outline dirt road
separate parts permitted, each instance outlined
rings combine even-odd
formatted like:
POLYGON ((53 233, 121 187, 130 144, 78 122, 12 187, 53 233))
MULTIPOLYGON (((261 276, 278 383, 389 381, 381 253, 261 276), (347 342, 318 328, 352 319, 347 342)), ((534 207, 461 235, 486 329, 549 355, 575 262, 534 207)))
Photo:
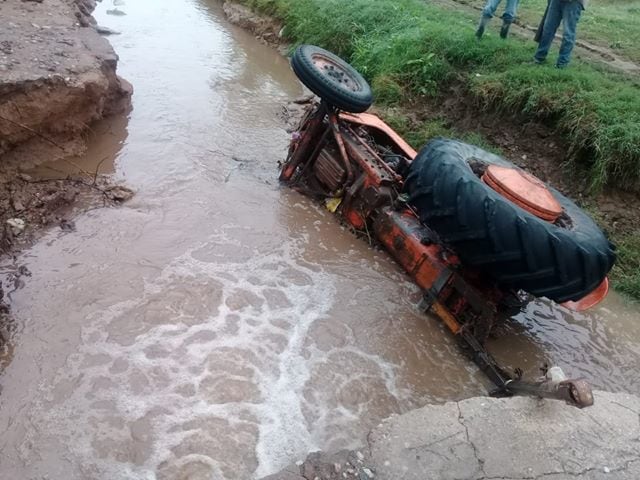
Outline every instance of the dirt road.
MULTIPOLYGON (((95 13, 99 23, 123 33, 110 39, 120 56, 120 72, 136 87, 131 114, 100 123, 83 160, 89 168, 106 155, 116 180, 125 180, 138 194, 121 208, 93 210, 75 219, 75 231, 54 230, 18 258, 34 275, 10 296, 17 323, 13 338, 14 356, 0 378, 0 469, 6 478, 125 479, 225 478, 246 479, 267 475, 319 448, 329 451, 360 445, 367 431, 392 412, 403 412, 430 402, 459 399, 485 392, 483 377, 460 354, 455 343, 437 321, 416 311, 420 294, 385 254, 367 247, 339 225, 328 212, 277 184, 277 162, 284 157, 289 137, 278 115, 284 103, 303 93, 284 58, 243 31, 226 23, 220 4, 214 0, 126 2, 105 0, 95 13)), ((640 335, 635 313, 613 294, 605 305, 586 315, 572 316, 560 308, 540 301, 519 317, 510 336, 495 341, 491 347, 507 363, 534 373, 543 361, 561 364, 569 374, 584 375, 601 389, 640 391, 637 357, 640 335)))

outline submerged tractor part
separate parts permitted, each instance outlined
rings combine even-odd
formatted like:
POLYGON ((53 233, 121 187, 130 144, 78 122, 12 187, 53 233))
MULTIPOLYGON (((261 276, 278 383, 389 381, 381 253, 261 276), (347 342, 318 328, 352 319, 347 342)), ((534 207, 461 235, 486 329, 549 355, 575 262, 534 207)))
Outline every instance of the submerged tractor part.
MULTIPOLYGON (((562 400, 581 408, 593 404, 590 385, 583 380, 567 380, 553 368, 548 376, 536 382, 525 382, 518 372, 510 373, 498 365, 485 347, 485 342, 498 321, 523 305, 522 297, 515 290, 495 281, 480 268, 468 264, 444 236, 430 225, 429 218, 456 213, 435 206, 426 211, 416 209, 415 198, 429 198, 436 186, 429 187, 423 172, 416 173, 416 152, 395 132, 374 114, 358 113, 366 101, 353 101, 353 87, 361 93, 368 90, 359 82, 344 82, 345 75, 354 79, 352 68, 341 60, 337 61, 316 47, 302 46, 294 54, 292 62, 298 78, 322 98, 321 102, 312 104, 292 139, 288 156, 281 169, 280 179, 290 187, 323 202, 362 237, 385 248, 412 278, 425 294, 419 308, 437 315, 458 339, 470 357, 495 385, 494 396, 529 395, 562 400), (407 184, 420 186, 420 191, 407 191, 407 184), (352 112, 339 111, 336 104, 341 105, 352 112), (329 57, 333 68, 324 68, 329 57)), ((508 164, 497 168, 483 168, 475 182, 546 224, 562 222, 567 208, 538 180, 521 171, 514 172, 508 164)), ((592 306, 604 297, 607 289, 600 286, 596 292, 574 302, 576 307, 592 306)))

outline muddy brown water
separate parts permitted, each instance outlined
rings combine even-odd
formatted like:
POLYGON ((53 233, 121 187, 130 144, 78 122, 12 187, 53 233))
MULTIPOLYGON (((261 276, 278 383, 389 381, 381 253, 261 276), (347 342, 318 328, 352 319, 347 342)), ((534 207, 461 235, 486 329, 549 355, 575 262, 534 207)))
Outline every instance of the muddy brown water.
MULTIPOLYGON (((136 86, 131 114, 97 125, 89 154, 81 160, 88 170, 99 164, 137 190, 137 196, 121 208, 93 210, 76 219, 76 232, 53 230, 18 258, 34 275, 10 297, 17 324, 14 357, 0 378, 0 477, 32 479, 247 479, 260 477, 304 457, 309 450, 360 446, 368 429, 388 415, 422 405, 484 394, 486 381, 464 357, 439 322, 416 311, 419 293, 387 255, 356 239, 325 210, 277 184, 277 162, 285 156, 288 137, 278 116, 281 106, 302 91, 284 59, 245 32, 226 24, 218 2, 145 0, 116 7, 127 15, 110 15, 111 1, 102 2, 96 13, 99 23, 123 32, 110 38, 121 58, 120 73, 136 86)), ((563 366, 568 373, 585 376, 599 388, 640 393, 640 329, 637 310, 612 294, 602 306, 579 316, 547 302, 535 302, 513 322, 510 334, 491 343, 501 360, 533 374, 544 361, 563 366)))

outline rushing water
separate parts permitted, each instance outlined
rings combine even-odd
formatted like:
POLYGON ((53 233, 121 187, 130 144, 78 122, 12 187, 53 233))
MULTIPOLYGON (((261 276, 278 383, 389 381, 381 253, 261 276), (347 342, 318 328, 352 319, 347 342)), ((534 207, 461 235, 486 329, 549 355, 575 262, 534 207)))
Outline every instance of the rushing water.
MULTIPOLYGON (((226 23, 219 4, 212 0, 131 0, 117 8, 127 15, 109 15, 113 0, 104 0, 96 13, 99 23, 123 32, 110 38, 120 56, 120 73, 135 85, 132 112, 97 125, 89 153, 81 160, 89 171, 100 163, 138 192, 122 208, 95 210, 76 218, 76 232, 54 230, 19 258, 34 274, 11 298, 17 324, 14 358, 0 378, 0 477, 34 479, 249 479, 268 474, 318 448, 331 449, 361 445, 366 431, 383 417, 431 402, 462 398, 485 393, 485 380, 463 356, 439 322, 416 311, 419 293, 385 253, 371 249, 340 226, 328 212, 277 184, 277 162, 285 156, 288 137, 278 116, 282 105, 302 92, 285 59, 246 33, 226 23)), ((568 373, 584 376, 602 388, 640 393, 640 330, 636 312, 613 294, 603 306, 580 316, 544 302, 534 303, 492 347, 499 358, 532 374, 545 361, 563 366, 568 373)))

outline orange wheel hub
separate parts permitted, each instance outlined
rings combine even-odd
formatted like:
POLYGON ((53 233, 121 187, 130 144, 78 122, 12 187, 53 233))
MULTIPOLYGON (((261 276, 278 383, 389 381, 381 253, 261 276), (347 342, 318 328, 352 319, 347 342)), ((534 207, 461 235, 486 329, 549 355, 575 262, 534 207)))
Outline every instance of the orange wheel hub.
POLYGON ((489 165, 481 179, 493 189, 512 202, 527 211, 540 218, 552 223, 558 219, 563 211, 561 206, 543 182, 530 174, 515 168, 511 168, 494 165, 489 165))

